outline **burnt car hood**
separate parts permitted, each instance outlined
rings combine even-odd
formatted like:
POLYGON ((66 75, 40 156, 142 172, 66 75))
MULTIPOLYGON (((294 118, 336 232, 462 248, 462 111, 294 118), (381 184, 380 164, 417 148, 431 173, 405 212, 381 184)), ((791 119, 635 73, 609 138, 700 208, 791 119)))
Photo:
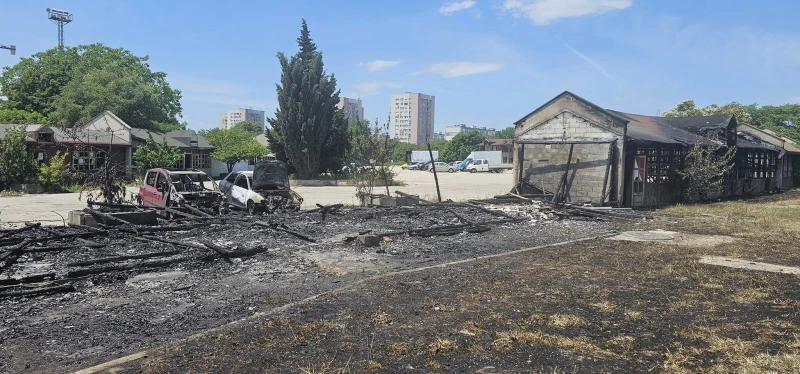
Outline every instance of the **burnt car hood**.
POLYGON ((257 163, 254 169, 252 182, 253 182, 252 190, 256 191, 261 190, 289 190, 290 188, 287 166, 284 162, 277 160, 267 160, 257 163))

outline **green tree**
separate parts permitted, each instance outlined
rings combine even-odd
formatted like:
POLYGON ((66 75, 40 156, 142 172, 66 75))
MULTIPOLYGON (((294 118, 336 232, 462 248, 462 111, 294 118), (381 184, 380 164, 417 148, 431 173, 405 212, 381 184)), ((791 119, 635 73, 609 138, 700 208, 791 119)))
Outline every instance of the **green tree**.
POLYGON ((139 57, 122 48, 114 49, 98 43, 74 47, 54 48, 20 60, 16 65, 4 68, 0 81, 0 96, 7 96, 7 101, 2 104, 4 109, 17 109, 40 113, 48 117, 52 124, 69 127, 85 122, 105 110, 110 110, 131 126, 141 128, 160 129, 156 123, 178 125, 177 119, 181 114, 180 91, 172 89, 166 80, 166 73, 150 71, 147 56, 139 57))
POLYGON ((19 109, 0 109, 0 123, 7 124, 47 124, 49 123, 46 117, 37 112, 32 112, 19 109))
POLYGON ((406 162, 406 155, 409 151, 418 150, 422 150, 423 147, 416 145, 399 141, 395 139, 391 139, 390 142, 394 143, 394 147, 391 156, 391 161, 394 163, 401 163, 401 164, 406 162))
POLYGON ((361 147, 369 143, 369 140, 372 135, 372 130, 370 127, 371 123, 367 120, 352 119, 348 126, 348 138, 347 161, 350 162, 359 162, 357 160, 363 153, 361 147))
POLYGON ((448 144, 444 152, 439 156, 446 162, 457 161, 464 160, 470 153, 476 149, 478 145, 484 141, 486 138, 477 131, 469 131, 471 132, 457 134, 448 144))
POLYGON ((27 133, 22 126, 14 128, 6 129, 4 135, 0 140, 0 188, 5 189, 16 183, 23 183, 34 179, 38 170, 36 162, 27 148, 27 133))
POLYGON ((512 139, 514 138, 515 126, 512 126, 505 128, 502 130, 495 132, 494 138, 501 139, 512 139))
POLYGON ((703 115, 703 112, 697 108, 693 99, 689 99, 680 102, 676 107, 667 110, 661 113, 661 117, 678 117, 699 116, 703 115))
POLYGON ((67 182, 69 179, 69 164, 66 158, 68 153, 59 151, 50 159, 49 163, 40 165, 38 179, 39 184, 46 190, 53 192, 62 192, 66 186, 67 182))
POLYGON ((177 147, 168 146, 166 138, 162 139, 161 143, 156 142, 148 131, 148 138, 143 146, 137 147, 133 154, 134 167, 138 172, 141 178, 148 169, 167 167, 171 167, 177 163, 184 155, 182 151, 177 147))
MULTIPOLYGON (((441 139, 436 139, 438 140, 434 140, 430 141, 431 150, 434 151, 444 152, 444 151, 447 147, 449 143, 448 141, 441 139)), ((428 150, 426 146, 423 146, 424 150, 428 150)))
POLYGON ((340 92, 336 88, 336 80, 333 74, 327 76, 322 60, 322 53, 318 51, 310 36, 306 22, 303 19, 301 35, 297 40, 300 51, 289 59, 282 53, 277 54, 282 69, 281 83, 277 85, 278 102, 279 106, 275 113, 275 118, 268 119, 272 128, 265 131, 277 158, 288 162, 294 168, 298 178, 310 178, 316 176, 325 169, 339 169, 348 145, 347 122, 342 111, 336 108, 340 92))
POLYGON ((264 131, 261 125, 257 123, 248 121, 242 121, 234 124, 233 128, 239 128, 255 136, 263 133, 264 131))
POLYGON ((240 161, 266 156, 269 152, 268 148, 256 141, 252 134, 247 132, 241 127, 235 127, 227 130, 215 129, 207 131, 202 131, 201 135, 217 148, 212 152, 210 156, 215 159, 226 163, 229 172, 233 171, 233 166, 240 161))
POLYGON ((724 177, 730 173, 734 165, 733 161, 736 151, 736 147, 729 147, 726 152, 722 153, 720 145, 713 141, 710 145, 705 145, 695 144, 690 147, 685 159, 685 167, 677 172, 685 182, 685 193, 688 200, 707 200, 715 198, 722 193, 724 177))

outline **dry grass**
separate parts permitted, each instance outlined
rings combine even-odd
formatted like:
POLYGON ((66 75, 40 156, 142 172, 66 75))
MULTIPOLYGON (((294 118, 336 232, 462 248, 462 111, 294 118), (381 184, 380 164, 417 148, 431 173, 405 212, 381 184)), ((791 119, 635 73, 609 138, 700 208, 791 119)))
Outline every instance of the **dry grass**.
POLYGON ((385 349, 387 355, 393 356, 397 356, 404 355, 408 353, 408 349, 404 343, 392 343, 388 345, 387 345, 385 349))
POLYGON ((372 320, 372 324, 375 325, 389 325, 393 322, 390 316, 379 308, 375 313, 373 316, 372 320))
POLYGON ((604 301, 602 302, 595 303, 589 304, 593 307, 597 309, 602 312, 608 313, 613 311, 616 309, 616 305, 608 301, 604 301))
POLYGON ((430 356, 436 356, 450 353, 458 351, 458 346, 452 341, 448 339, 436 338, 436 340, 428 345, 427 351, 430 356))
POLYGON ((378 362, 374 360, 368 360, 365 362, 365 366, 368 371, 377 371, 383 369, 383 365, 378 362))
POLYGON ((555 314, 549 317, 548 325, 553 327, 566 328, 576 326, 581 326, 586 324, 585 320, 579 316, 574 315, 570 314, 555 314))
POLYGON ((639 320, 642 316, 642 312, 633 310, 626 309, 624 315, 625 315, 625 319, 629 321, 635 321, 639 320))

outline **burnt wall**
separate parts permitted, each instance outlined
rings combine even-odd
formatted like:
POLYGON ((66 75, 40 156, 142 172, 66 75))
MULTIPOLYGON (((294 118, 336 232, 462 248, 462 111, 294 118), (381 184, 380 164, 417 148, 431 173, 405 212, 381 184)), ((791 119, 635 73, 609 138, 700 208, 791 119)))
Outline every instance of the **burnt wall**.
MULTIPOLYGON (((609 143, 600 144, 574 144, 572 157, 567 174, 566 201, 601 203, 604 179, 608 168, 607 194, 611 195, 613 200, 613 194, 610 190, 612 182, 612 171, 608 161, 609 149, 609 143)), ((566 170, 571 145, 567 144, 525 144, 523 148, 522 175, 525 182, 540 189, 543 184, 545 190, 553 193, 557 190, 566 170)))

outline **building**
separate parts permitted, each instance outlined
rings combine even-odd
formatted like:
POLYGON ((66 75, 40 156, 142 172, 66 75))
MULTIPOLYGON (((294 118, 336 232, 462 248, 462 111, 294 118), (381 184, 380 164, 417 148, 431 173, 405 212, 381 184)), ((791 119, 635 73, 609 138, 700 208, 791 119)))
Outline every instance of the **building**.
POLYGON ((433 135, 432 140, 445 140, 445 136, 444 132, 434 132, 433 135))
POLYGON ((390 105, 389 134, 391 138, 401 140, 399 141, 414 144, 425 144, 433 139, 435 108, 435 96, 408 92, 404 94, 391 94, 390 105))
POLYGON ((513 163, 513 139, 496 139, 486 138, 484 142, 478 145, 477 148, 478 151, 501 151, 501 162, 505 164, 509 164, 513 163))
POLYGON ((468 133, 472 131, 477 131, 485 137, 494 137, 496 130, 493 128, 480 127, 472 126, 468 126, 464 124, 460 124, 456 125, 448 126, 445 129, 445 140, 451 141, 457 134, 463 133, 468 133))
POLYGON ((522 193, 554 195, 556 200, 640 208, 667 205, 682 201, 685 197, 684 185, 677 172, 684 167, 685 155, 693 145, 707 146, 715 144, 725 149, 735 146, 734 169, 723 181, 722 196, 755 195, 774 190, 791 188, 791 165, 794 158, 800 156, 800 150, 785 140, 760 130, 738 124, 734 115, 704 116, 673 118, 639 115, 605 109, 569 92, 564 92, 515 122, 514 153, 515 186, 522 193))
POLYGON ((345 117, 349 124, 353 119, 364 120, 364 111, 361 99, 353 99, 345 97, 341 97, 339 103, 335 106, 340 109, 345 113, 345 117))
POLYGON ((246 109, 238 108, 240 109, 235 109, 229 110, 225 113, 220 113, 220 129, 228 129, 237 123, 244 121, 253 122, 259 124, 264 131, 265 127, 265 112, 260 110, 246 109))

